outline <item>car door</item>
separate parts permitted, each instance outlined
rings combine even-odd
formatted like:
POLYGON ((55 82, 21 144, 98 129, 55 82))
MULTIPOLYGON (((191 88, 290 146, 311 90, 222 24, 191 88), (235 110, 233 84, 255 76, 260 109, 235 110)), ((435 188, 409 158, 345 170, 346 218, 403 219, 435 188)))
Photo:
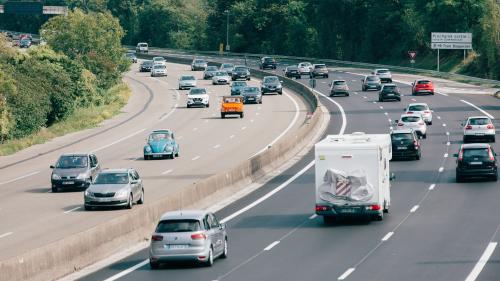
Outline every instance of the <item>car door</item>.
POLYGON ((91 154, 90 156, 91 162, 91 166, 92 168, 91 173, 93 180, 96 176, 100 171, 100 165, 98 160, 96 156, 97 155, 91 154))
POLYGON ((137 171, 135 170, 132 171, 132 172, 135 179, 136 179, 137 183, 137 191, 138 197, 136 198, 140 198, 141 192, 142 194, 143 186, 142 179, 140 177, 137 171))
POLYGON ((135 176, 133 172, 131 171, 129 171, 129 180, 134 200, 138 200, 139 196, 138 187, 138 181, 135 176))
POLYGON ((215 237, 214 244, 214 250, 216 251, 217 255, 223 252, 223 239, 224 241, 223 229, 217 219, 213 213, 210 213, 209 215, 211 223, 211 228, 214 232, 214 239, 215 237))
POLYGON ((213 227, 214 224, 213 219, 210 215, 211 214, 207 214, 205 217, 204 221, 206 221, 206 225, 207 233, 206 233, 210 240, 209 241, 211 242, 214 252, 214 256, 217 255, 219 250, 217 246, 217 239, 216 228, 213 227))

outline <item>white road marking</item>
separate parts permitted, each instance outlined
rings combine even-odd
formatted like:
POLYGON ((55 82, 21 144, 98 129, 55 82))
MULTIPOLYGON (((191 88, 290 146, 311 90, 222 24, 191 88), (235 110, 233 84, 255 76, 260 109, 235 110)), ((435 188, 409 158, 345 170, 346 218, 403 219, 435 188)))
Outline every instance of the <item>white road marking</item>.
POLYGON ((37 174, 41 172, 39 171, 35 171, 33 172, 32 172, 22 176, 9 180, 8 181, 0 182, 0 185, 2 185, 10 183, 26 178, 37 174))
POLYGON ((310 216, 309 219, 311 220, 315 219, 318 215, 316 214, 314 214, 310 216))
POLYGON ((254 122, 254 119, 251 119, 250 122, 254 122))
POLYGON ((147 259, 143 261, 121 272, 106 279, 103 281, 113 281, 118 279, 140 268, 148 264, 149 263, 149 259, 147 259))
POLYGON ((76 207, 72 209, 65 211, 64 214, 68 214, 68 213, 72 212, 81 208, 81 206, 77 207, 76 207))
POLYGON ((219 144, 216 145, 212 148, 216 149, 222 146, 219 144))
POLYGON ((123 141, 141 133, 145 131, 147 129, 142 129, 140 130, 135 132, 131 134, 117 140, 106 145, 100 147, 91 151, 91 153, 94 153, 107 148, 123 141))
POLYGON ((436 184, 432 184, 429 186, 429 190, 433 190, 435 188, 436 184))
POLYGON ((356 95, 358 95, 358 93, 356 92, 353 93, 356 95))
POLYGON ((256 116, 260 115, 260 113, 258 112, 256 112, 256 116))
POLYGON ((258 105, 257 110, 261 110, 261 106, 259 106, 258 105))
POLYGON ((445 153, 444 156, 444 158, 448 158, 449 154, 447 153, 445 153))
POLYGON ((470 273, 465 280, 466 281, 475 281, 481 272, 493 253, 497 245, 497 242, 490 242, 480 258, 470 273))
POLYGON ((367 96, 363 96, 364 99, 367 99, 367 96))
POLYGON ((275 241, 269 245, 265 248, 264 247, 264 251, 268 251, 272 249, 274 247, 280 243, 280 241, 275 241))
POLYGON ((199 129, 196 127, 191 130, 196 131, 199 129))
POLYGON ((437 116, 437 119, 441 119, 441 117, 439 116, 437 116))
POLYGON ((444 123, 441 125, 444 127, 448 126, 444 123))
POLYGON ((410 211, 410 213, 412 213, 416 212, 416 211, 419 207, 419 205, 416 205, 412 207, 410 211))
POLYGON ((4 238, 8 236, 13 234, 13 232, 8 232, 0 235, 0 239, 3 238, 4 238))
POLYGON ((388 119, 388 122, 391 123, 392 123, 392 119, 388 119))
POLYGON ((439 173, 443 172, 444 171, 444 167, 440 167, 438 171, 439 171, 439 173))
POLYGON ((387 116, 389 114, 387 112, 383 112, 385 113, 383 114, 387 116))
POLYGON ((390 240, 390 238, 394 233, 395 232, 390 232, 386 234, 381 240, 382 241, 387 241, 389 238, 390 240))
POLYGON ((196 156, 192 158, 192 161, 198 160, 200 157, 201 156, 196 156))
POLYGON ((436 91, 437 94, 445 96, 448 96, 448 94, 437 92, 436 91))
POLYGON ((350 268, 344 272, 338 279, 339 280, 345 280, 354 270, 355 272, 355 268, 350 268))
POLYGON ((495 119, 493 115, 490 114, 484 110, 477 106, 469 102, 464 100, 460 100, 460 101, 469 105, 473 107, 481 112, 487 116, 492 119, 495 119))
POLYGON ((446 146, 450 146, 450 144, 452 143, 448 142, 447 141, 446 146))
POLYGON ((165 175, 170 173, 174 171, 171 169, 169 169, 165 171, 160 174, 165 175))
POLYGON ((416 99, 412 98, 411 100, 416 102, 416 99))
POLYGON ((385 108, 383 106, 379 106, 380 110, 381 109, 385 108))
POLYGON ((235 135, 232 135, 228 138, 232 138, 231 139, 235 137, 235 135))
POLYGON ((375 101, 371 102, 374 104, 377 104, 377 102, 375 101))
POLYGON ((451 134, 448 132, 446 132, 446 135, 449 136, 451 134))
POLYGON ((243 130, 244 130, 248 127, 244 126, 240 129, 243 130))

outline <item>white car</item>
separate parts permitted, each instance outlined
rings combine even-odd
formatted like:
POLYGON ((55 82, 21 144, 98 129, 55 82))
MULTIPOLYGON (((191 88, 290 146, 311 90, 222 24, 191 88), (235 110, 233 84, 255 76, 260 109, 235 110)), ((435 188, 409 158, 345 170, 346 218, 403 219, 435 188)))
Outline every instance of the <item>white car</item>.
POLYGON ((143 42, 139 43, 138 43, 136 47, 136 53, 148 53, 148 44, 143 42))
POLYGON ((466 121, 462 124, 463 128, 463 142, 466 143, 472 140, 484 140, 492 142, 495 142, 495 127, 492 121, 489 117, 485 116, 471 116, 473 117, 468 117, 466 121))
POLYGON ((408 114, 417 113, 422 115, 423 119, 427 125, 432 125, 432 119, 433 119, 432 115, 432 111, 426 103, 410 103, 405 109, 406 114, 408 114))
POLYGON ((195 77, 192 75, 182 75, 179 79, 179 90, 187 89, 192 88, 197 86, 197 82, 195 77))
POLYGON ((309 62, 302 62, 298 64, 298 68, 300 76, 301 75, 310 75, 311 73, 312 67, 313 67, 311 63, 309 62))
POLYGON ((422 114, 416 113, 412 114, 402 114, 399 120, 395 120, 396 125, 397 123, 397 128, 398 130, 403 129, 413 129, 417 134, 418 135, 425 139, 426 137, 427 126, 421 115, 422 114))
POLYGON ((151 73, 151 77, 163 76, 167 76, 167 70, 166 65, 162 64, 154 64, 151 73))
POLYGON ((372 73, 373 75, 377 75, 380 79, 382 83, 392 83, 392 76, 391 72, 387 69, 375 69, 372 73))
POLYGON ((164 57, 153 57, 153 64, 166 64, 166 61, 164 57))
POLYGON ((229 84, 229 83, 231 80, 231 78, 227 72, 223 71, 218 71, 216 72, 215 72, 213 77, 212 80, 212 84, 214 85, 218 85, 222 84, 224 85, 229 84))
POLYGON ((189 108, 195 106, 209 107, 209 96, 206 88, 191 88, 187 96, 187 108, 189 108))

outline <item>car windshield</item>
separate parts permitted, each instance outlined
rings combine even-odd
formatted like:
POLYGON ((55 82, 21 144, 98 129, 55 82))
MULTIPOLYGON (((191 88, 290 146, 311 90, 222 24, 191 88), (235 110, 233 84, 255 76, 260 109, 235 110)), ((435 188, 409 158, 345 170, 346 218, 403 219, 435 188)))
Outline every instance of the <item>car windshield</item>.
POLYGON ((56 168, 64 169, 79 168, 83 168, 87 167, 88 163, 87 164, 88 158, 89 157, 82 155, 80 156, 61 156, 58 161, 56 165, 56 168))
POLYGON ((235 67, 235 71, 239 71, 243 72, 247 70, 247 68, 245 67, 235 67))
POLYGON ((489 149, 487 148, 469 148, 463 150, 463 158, 466 160, 484 160, 489 159, 489 149))
POLYGON ((26 38, 20 40, 22 44, 23 43, 28 43, 32 40, 30 40, 26 38))
POLYGON ((234 66, 231 64, 222 64, 222 68, 224 69, 231 68, 234 66))
POLYGON ((164 132, 166 133, 152 133, 149 137, 149 142, 153 141, 157 141, 170 140, 172 139, 171 133, 170 133, 164 132))
POLYGON ((247 87, 243 89, 243 93, 246 94, 252 94, 257 93, 259 92, 259 88, 257 87, 247 87))
POLYGON ((143 43, 139 43, 139 47, 147 47, 148 45, 149 44, 143 43))
POLYGON ((338 86, 343 85, 341 86, 346 85, 346 82, 344 81, 334 81, 334 85, 338 86))
POLYGON ((189 95, 197 95, 206 94, 206 90, 203 88, 193 88, 189 91, 189 95))
POLYGON ((218 70, 216 66, 208 66, 206 70, 207 71, 217 71, 218 70))
POLYGON ((326 68, 326 65, 315 65, 315 69, 322 69, 326 68))
POLYGON ((142 64, 146 66, 150 66, 153 65, 153 61, 147 60, 148 61, 144 61, 142 64))
POLYGON ((153 61, 164 61, 166 60, 162 57, 155 57, 154 56, 153 61))
POLYGON ((393 133, 395 134, 391 134, 392 141, 398 141, 413 140, 413 137, 411 133, 393 133))
POLYGON ((164 69, 167 67, 164 65, 156 65, 155 64, 154 69, 164 69))
POLYGON ((418 116, 405 116, 401 118, 401 121, 406 123, 419 122, 421 118, 418 116))
POLYGON ((278 82, 278 78, 276 77, 265 77, 264 79, 264 83, 274 83, 278 82))
POLYGON ((195 80, 195 77, 193 76, 183 76, 182 75, 181 80, 185 81, 186 80, 195 80))
POLYGON ((214 75, 219 76, 227 76, 228 75, 227 72, 219 72, 221 71, 215 73, 217 74, 214 75))
POLYGON ((389 73, 389 71, 385 69, 381 69, 376 72, 380 74, 381 72, 382 74, 385 73, 389 73))
POLYGON ((375 76, 368 76, 367 79, 369 81, 378 81, 381 79, 379 77, 375 76))
POLYGON ((409 106, 408 111, 421 111, 428 110, 428 107, 425 105, 411 105, 413 106, 409 106))
POLYGON ((225 97, 223 100, 224 103, 241 103, 241 99, 236 97, 225 97))
POLYGON ((472 118, 469 120, 469 124, 472 125, 486 125, 491 124, 491 120, 487 118, 472 118))
POLYGON ((205 61, 200 59, 198 59, 196 60, 195 61, 196 64, 201 64, 205 63, 205 61))
POLYGON ((233 82, 232 86, 235 87, 246 87, 247 85, 248 84, 244 81, 237 81, 233 82))
POLYGON ((201 230, 200 224, 198 220, 192 220, 185 219, 181 220, 166 220, 160 221, 155 231, 157 233, 167 233, 188 232, 193 232, 201 230))
POLYGON ((431 82, 427 80, 422 80, 417 82, 419 83, 417 84, 430 84, 431 82))
POLYGON ((267 62, 274 62, 274 59, 272 58, 264 58, 264 61, 267 62))
POLYGON ((94 184, 125 184, 129 183, 129 178, 127 173, 99 173, 97 177, 94 182, 94 184))
POLYGON ((384 86, 383 90, 386 91, 392 91, 396 90, 396 86, 384 86))

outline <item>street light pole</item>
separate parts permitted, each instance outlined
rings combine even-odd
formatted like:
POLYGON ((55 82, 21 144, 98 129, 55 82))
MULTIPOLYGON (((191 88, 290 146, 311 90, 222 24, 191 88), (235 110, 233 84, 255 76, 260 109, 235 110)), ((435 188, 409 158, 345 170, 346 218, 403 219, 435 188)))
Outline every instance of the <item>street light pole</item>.
POLYGON ((225 10, 226 16, 227 14, 226 25, 226 51, 230 51, 229 38, 229 10, 225 10))

